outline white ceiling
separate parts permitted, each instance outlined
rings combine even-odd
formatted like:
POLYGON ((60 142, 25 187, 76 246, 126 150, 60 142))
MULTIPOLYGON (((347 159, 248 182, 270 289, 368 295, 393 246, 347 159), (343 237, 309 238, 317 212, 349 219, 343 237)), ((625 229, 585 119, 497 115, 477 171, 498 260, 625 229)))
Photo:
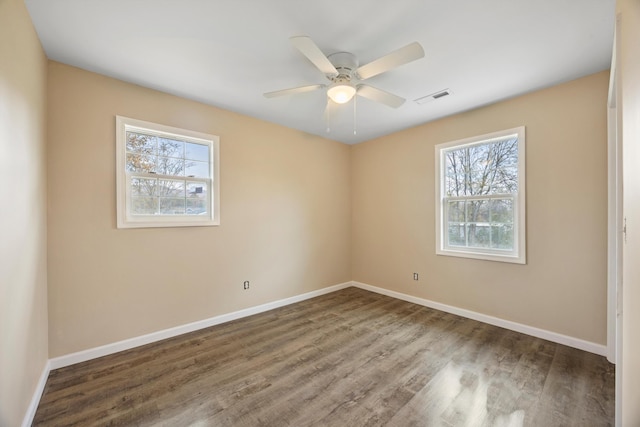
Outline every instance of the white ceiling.
POLYGON ((346 143, 355 143, 610 68, 616 0, 396 0, 392 1, 346 0, 305 1, 291 0, 26 0, 27 6, 48 58, 67 64, 346 143), (352 103, 332 108, 327 133, 326 94, 322 90, 272 99, 263 98, 263 93, 287 88, 326 82, 325 78, 289 41, 290 36, 309 35, 325 54, 346 50, 358 56, 361 65, 417 40, 424 48, 426 57, 370 79, 367 83, 408 99, 398 110, 358 97, 355 114, 357 132, 354 136, 354 109, 352 103), (447 88, 454 94, 419 106, 413 100, 447 88))

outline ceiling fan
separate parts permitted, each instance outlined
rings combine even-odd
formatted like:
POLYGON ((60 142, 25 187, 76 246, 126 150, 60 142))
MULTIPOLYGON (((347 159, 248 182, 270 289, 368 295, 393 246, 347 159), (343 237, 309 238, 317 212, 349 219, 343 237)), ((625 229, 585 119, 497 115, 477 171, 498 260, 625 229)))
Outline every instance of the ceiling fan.
POLYGON ((326 56, 314 42, 307 36, 290 37, 292 44, 316 66, 325 76, 329 80, 329 84, 317 84, 298 87, 265 93, 264 96, 268 98, 301 93, 327 88, 327 96, 336 103, 341 104, 349 102, 355 94, 386 105, 393 108, 397 108, 405 102, 404 98, 360 82, 405 64, 424 57, 424 50, 418 42, 414 42, 360 67, 356 56, 347 52, 338 52, 326 56))

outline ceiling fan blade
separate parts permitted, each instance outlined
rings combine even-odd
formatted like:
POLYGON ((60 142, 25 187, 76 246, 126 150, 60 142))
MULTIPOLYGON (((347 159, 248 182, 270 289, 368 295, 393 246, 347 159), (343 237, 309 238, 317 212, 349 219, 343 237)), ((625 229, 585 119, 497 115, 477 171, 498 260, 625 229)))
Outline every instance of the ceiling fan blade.
POLYGON ((359 79, 363 80, 385 72, 405 64, 424 57, 424 51, 421 45, 417 42, 414 42, 406 46, 390 53, 371 62, 358 68, 356 72, 359 79))
POLYGON ((326 87, 327 85, 317 84, 315 85, 311 85, 293 88, 264 93, 265 98, 270 98, 301 93, 308 92, 326 87))
POLYGON ((357 95, 361 96, 366 98, 386 105, 393 108, 397 108, 401 106, 405 101, 405 99, 401 97, 371 86, 363 84, 359 84, 361 85, 357 85, 357 95))
POLYGON ((290 37, 292 44, 316 66, 324 74, 333 76, 337 76, 338 72, 334 65, 330 62, 326 56, 310 38, 305 36, 290 37))

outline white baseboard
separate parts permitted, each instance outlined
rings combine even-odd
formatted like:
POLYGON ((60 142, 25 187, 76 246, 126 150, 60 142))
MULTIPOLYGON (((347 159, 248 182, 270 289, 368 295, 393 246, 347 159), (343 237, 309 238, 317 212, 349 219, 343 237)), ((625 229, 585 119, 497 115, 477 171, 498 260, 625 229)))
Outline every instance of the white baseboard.
POLYGON ((352 282, 352 285, 359 288, 428 307, 478 321, 518 332, 528 335, 543 339, 603 356, 607 356, 607 346, 545 330, 522 324, 460 308, 385 289, 358 282, 352 282))
POLYGON ((22 427, 27 427, 31 425, 51 370, 60 368, 122 351, 180 335, 285 306, 346 288, 352 286, 384 295, 482 322, 561 344, 600 355, 606 356, 607 352, 606 346, 495 317, 401 293, 354 281, 332 286, 318 290, 249 308, 172 328, 82 351, 50 359, 45 365, 27 412, 23 420, 22 427))
POLYGON ((22 422, 21 427, 29 427, 32 425, 35 415, 49 375, 51 369, 51 365, 48 359, 44 367, 39 379, 35 390, 22 422))
POLYGON ((50 359, 50 369, 56 369, 97 358, 180 335, 256 314, 340 290, 352 286, 351 281, 299 295, 226 314, 155 332, 105 345, 50 359))
POLYGON ((90 349, 58 357, 49 360, 48 369, 52 370, 104 356, 209 327, 274 309, 353 286, 395 298, 468 318, 565 345, 600 355, 606 356, 607 352, 606 346, 553 332, 514 322, 456 307, 354 281, 340 284, 292 297, 190 323, 90 349))

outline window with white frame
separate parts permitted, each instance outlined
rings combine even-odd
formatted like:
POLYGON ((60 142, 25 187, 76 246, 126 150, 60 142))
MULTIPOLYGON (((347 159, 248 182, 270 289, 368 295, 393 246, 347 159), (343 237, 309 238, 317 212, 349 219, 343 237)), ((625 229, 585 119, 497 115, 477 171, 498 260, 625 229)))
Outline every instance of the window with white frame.
POLYGON ((166 126, 116 115, 117 177, 117 228, 201 226, 219 225, 219 140, 217 136, 166 126))
POLYGON ((525 219, 525 133, 524 126, 494 133, 436 145, 436 254, 526 264, 525 219))

